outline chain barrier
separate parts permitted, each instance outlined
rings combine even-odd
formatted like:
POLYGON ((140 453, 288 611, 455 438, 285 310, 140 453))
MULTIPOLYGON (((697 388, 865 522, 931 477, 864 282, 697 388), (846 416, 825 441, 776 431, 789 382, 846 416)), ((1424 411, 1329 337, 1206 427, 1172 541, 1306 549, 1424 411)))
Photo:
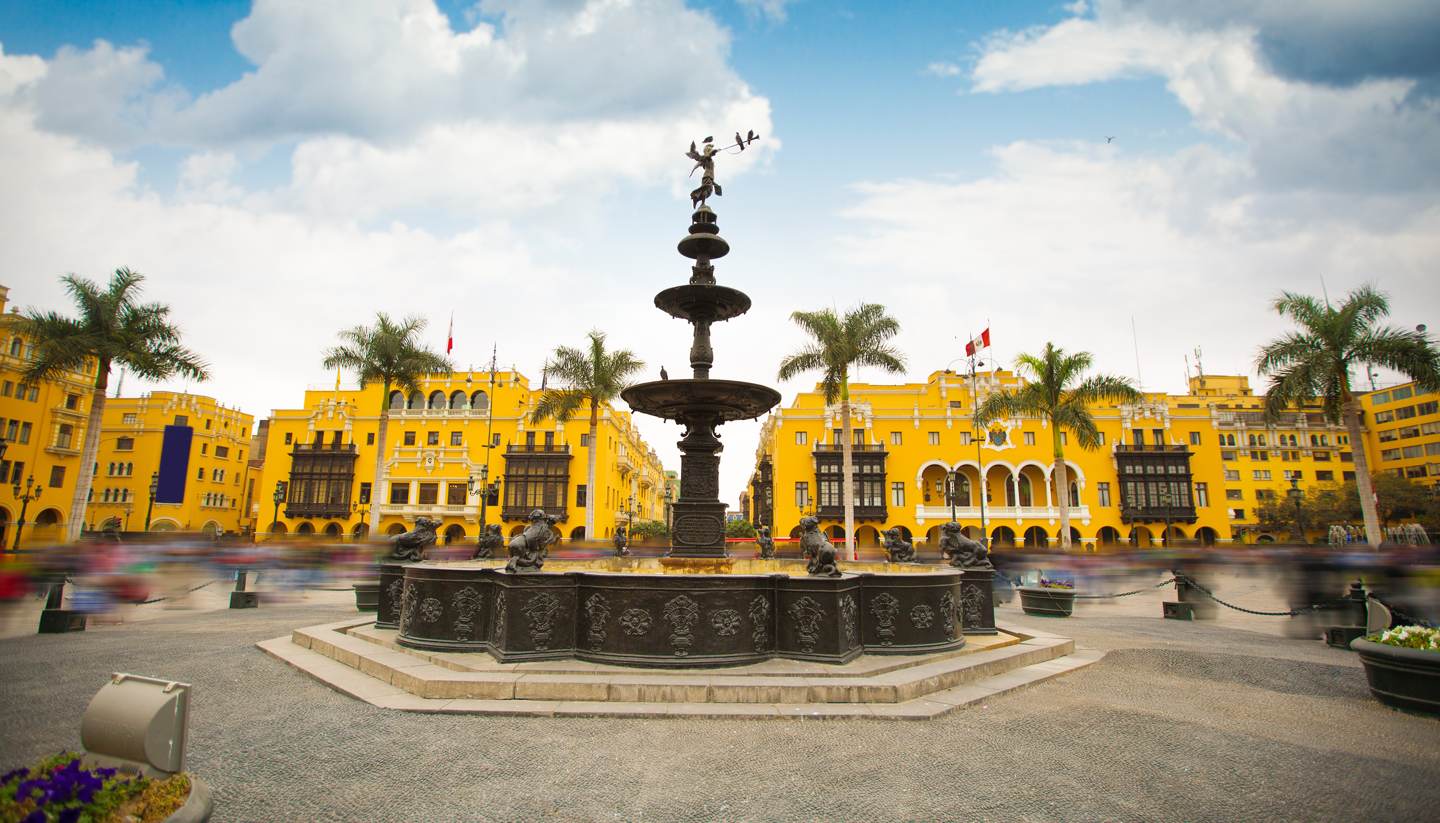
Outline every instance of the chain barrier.
POLYGON ((1169 585, 1177 581, 1174 577, 1153 586, 1124 592, 1107 594, 1090 594, 1086 595, 1078 594, 1074 595, 1074 599, 1100 599, 1119 598, 1147 592, 1169 585))
POLYGON ((1320 610, 1339 607, 1348 602, 1343 599, 1339 599, 1317 604, 1312 604, 1295 609, 1280 611, 1266 611, 1249 609, 1225 601, 1219 598, 1212 592, 1191 578, 1185 575, 1177 575, 1177 579, 1196 589, 1217 603, 1233 610, 1248 614, 1260 616, 1296 616, 1320 610))
MULTIPOLYGON (((139 601, 133 601, 128 604, 135 605, 146 605, 166 601, 170 597, 160 597, 139 601)), ((218 581, 213 579, 206 582, 186 590, 185 594, 189 594, 199 590, 218 581)), ((68 577, 63 577, 63 582, 67 585, 77 588, 89 588, 68 577)), ((37 599, 45 597, 48 597, 49 587, 47 587, 36 595, 37 599)))

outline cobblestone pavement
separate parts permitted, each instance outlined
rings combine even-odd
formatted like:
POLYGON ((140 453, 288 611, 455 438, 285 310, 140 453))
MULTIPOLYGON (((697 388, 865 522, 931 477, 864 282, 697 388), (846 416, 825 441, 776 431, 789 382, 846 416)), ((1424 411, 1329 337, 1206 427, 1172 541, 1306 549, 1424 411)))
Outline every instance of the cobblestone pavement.
MULTIPOLYGON (((337 694, 264 655, 252 644, 299 627, 355 614, 341 603, 268 605, 258 610, 177 613, 73 635, 21 637, 0 641, 0 768, 78 743, 79 715, 110 671, 121 670, 183 679, 195 684, 188 764, 217 790, 217 820, 295 821, 604 820, 1429 820, 1440 800, 1440 721, 1385 709, 1370 698, 1354 656, 1311 640, 1286 639, 1274 619, 1245 618, 1193 624, 1159 620, 1159 592, 1110 605, 1085 605, 1069 620, 1042 623, 1086 646, 1112 650, 1101 662, 1064 677, 926 722, 562 719, 419 715, 380 710, 337 694)), ((1224 592, 1251 603, 1276 603, 1262 588, 1231 584, 1224 592)), ((1028 620, 1006 605, 1000 620, 1028 620)))

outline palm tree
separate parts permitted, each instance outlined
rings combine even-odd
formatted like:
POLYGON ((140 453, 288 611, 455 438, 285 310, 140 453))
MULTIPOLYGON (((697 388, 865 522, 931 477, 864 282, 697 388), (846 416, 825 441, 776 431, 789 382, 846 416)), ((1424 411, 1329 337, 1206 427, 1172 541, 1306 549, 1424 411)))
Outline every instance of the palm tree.
POLYGON ((137 301, 143 276, 124 267, 116 270, 105 287, 71 273, 60 278, 80 315, 74 319, 52 311, 31 311, 19 324, 20 331, 33 342, 37 356, 26 371, 25 381, 32 384, 67 371, 82 371, 91 360, 97 362, 78 477, 67 524, 68 537, 72 540, 80 536, 94 472, 85 470, 95 466, 111 367, 119 365, 142 379, 156 381, 179 375, 201 381, 208 377, 206 364, 194 353, 180 345, 180 329, 169 320, 169 307, 158 303, 142 304, 137 301))
POLYGON ((809 371, 821 371, 821 386, 828 405, 839 403, 842 420, 842 475, 845 480, 841 483, 847 555, 853 560, 858 558, 854 538, 854 488, 849 381, 851 366, 873 366, 891 373, 904 372, 904 357, 887 342, 899 333, 899 323, 879 304, 862 304, 838 317, 833 309, 793 312, 790 318, 813 338, 813 343, 781 360, 777 379, 784 381, 809 371))
POLYGON ((1061 547, 1067 549, 1071 547, 1068 468, 1065 463, 1062 431, 1067 430, 1074 432, 1077 444, 1083 449, 1093 450, 1101 444, 1100 434, 1089 407, 1100 402, 1136 402, 1143 396, 1126 378, 1104 375, 1096 375, 1082 379, 1083 374, 1093 365, 1093 356, 1087 352, 1069 353, 1048 341, 1041 355, 1021 354, 1016 361, 1016 371, 1028 380, 1018 389, 1004 389, 987 397, 977 415, 983 423, 1002 418, 1024 415, 1046 419, 1051 430, 1055 481, 1060 519, 1061 547))
POLYGON ((1300 327, 1263 346, 1257 359, 1257 372, 1271 379, 1266 395, 1266 412, 1273 420, 1285 411, 1317 398, 1323 402, 1324 414, 1332 424, 1343 420, 1348 430, 1359 497, 1368 541, 1377 547, 1383 540, 1361 427, 1361 405, 1351 386, 1351 368, 1377 366, 1397 371, 1415 381, 1422 391, 1440 390, 1440 352, 1422 332, 1377 325, 1389 312, 1387 296, 1367 284, 1350 292, 1337 308, 1307 295, 1285 292, 1272 303, 1276 311, 1300 327))
POLYGON ((423 376, 453 371, 449 360, 423 346, 417 339, 427 324, 423 318, 411 316, 397 322, 383 312, 377 312, 375 326, 357 326, 340 332, 341 343, 327 350, 322 364, 325 369, 347 369, 355 371, 361 389, 378 382, 382 387, 372 491, 367 528, 374 535, 380 519, 380 500, 389 416, 390 395, 393 389, 401 389, 408 395, 420 390, 419 381, 423 376))
POLYGON ((589 432, 587 452, 587 481, 585 538, 594 539, 596 472, 596 458, 599 412, 602 405, 610 403, 630 384, 626 378, 646 367, 630 350, 606 351, 604 332, 593 330, 588 335, 588 351, 565 346, 557 347, 545 367, 549 377, 559 382, 560 389, 544 389, 531 414, 531 423, 537 423, 550 417, 563 422, 570 419, 578 409, 589 406, 589 432))

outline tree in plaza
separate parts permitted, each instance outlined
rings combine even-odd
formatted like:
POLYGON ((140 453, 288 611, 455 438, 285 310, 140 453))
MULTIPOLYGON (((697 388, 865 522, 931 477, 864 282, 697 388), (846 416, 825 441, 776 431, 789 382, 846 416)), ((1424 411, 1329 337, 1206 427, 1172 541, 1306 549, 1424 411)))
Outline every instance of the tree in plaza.
MULTIPOLYGON (((1440 505, 1434 493, 1427 487, 1395 474, 1381 474, 1371 477, 1377 503, 1376 514, 1382 527, 1408 520, 1425 520, 1435 515, 1440 505)), ((1308 511, 1313 511, 1316 524, 1345 523, 1364 519, 1356 482, 1348 480, 1342 483, 1333 483, 1310 490, 1305 506, 1308 511)))
POLYGON ((1068 353, 1048 342, 1040 355, 1022 354, 1016 359, 1016 371, 1027 380, 1020 388, 1002 390, 990 395, 981 406, 977 415, 983 424, 1002 418, 1024 415, 1047 419, 1051 432, 1062 549, 1071 547, 1068 468, 1065 463, 1062 431, 1074 431, 1077 445, 1090 451, 1100 446, 1100 434, 1090 410, 1091 405, 1102 402, 1137 402, 1143 395, 1125 378, 1106 375, 1082 376, 1093 365, 1093 356, 1087 352, 1068 353))
POLYGON ((176 375, 202 381, 208 378, 207 366, 196 354, 180 345, 180 329, 169 320, 170 307, 158 303, 140 304, 138 299, 143 276, 126 268, 116 269, 105 287, 74 274, 60 278, 80 315, 73 319, 52 311, 31 311, 20 320, 17 329, 33 343, 36 355, 25 371, 25 382, 34 384, 68 371, 83 371, 93 359, 96 366, 79 470, 67 526, 68 539, 77 539, 83 527, 85 510, 93 481, 93 473, 84 469, 95 466, 110 371, 116 364, 145 380, 160 380, 176 375))
POLYGON ((747 521, 741 520, 731 520, 726 522, 725 530, 727 538, 753 538, 757 536, 757 532, 753 524, 747 521))
POLYGON ((1380 325, 1380 321, 1390 313, 1387 296, 1367 284, 1350 292, 1338 306, 1301 294, 1285 292, 1273 302, 1274 309, 1299 327, 1262 347, 1256 362, 1258 373, 1271 379, 1266 395, 1266 413, 1273 419, 1317 397, 1323 404, 1325 417, 1332 423, 1344 422, 1352 448, 1359 497, 1368 543, 1377 547, 1383 539, 1362 431, 1360 398, 1351 389, 1351 370, 1374 365, 1396 371, 1417 382, 1420 391, 1440 391, 1440 352, 1422 332, 1380 325))
POLYGON ((849 385, 850 369, 855 366, 872 366, 891 373, 903 372, 905 368, 903 356, 887 342, 898 334, 900 325, 879 304, 861 304, 840 317, 831 309, 792 312, 791 319, 813 338, 811 343, 780 361, 778 380, 788 380, 804 372, 821 371, 821 386, 828 405, 838 403, 842 420, 842 481, 840 485, 843 504, 846 553, 852 560, 857 558, 854 536, 854 482, 849 385))
POLYGON ((588 348, 584 350, 565 346, 557 347, 545 367, 550 378, 559 383, 560 387, 543 391, 530 416, 531 422, 536 423, 552 417, 560 421, 569 420, 580 408, 589 407, 589 445, 587 449, 587 482, 585 536, 594 539, 596 472, 596 450, 600 407, 614 400, 629 384, 628 378, 646 366, 629 350, 608 351, 605 344, 606 335, 596 329, 588 333, 588 348))
POLYGON ((368 531, 374 535, 380 519, 379 496, 383 474, 391 392, 398 388, 408 394, 420 391, 420 379, 427 375, 450 372, 453 368, 449 360, 425 347, 417 339, 427 322, 421 317, 407 317, 397 321, 382 312, 377 312, 375 326, 354 326, 339 332, 340 343, 326 351, 322 364, 325 369, 347 369, 355 372, 361 389, 375 383, 382 385, 368 531))

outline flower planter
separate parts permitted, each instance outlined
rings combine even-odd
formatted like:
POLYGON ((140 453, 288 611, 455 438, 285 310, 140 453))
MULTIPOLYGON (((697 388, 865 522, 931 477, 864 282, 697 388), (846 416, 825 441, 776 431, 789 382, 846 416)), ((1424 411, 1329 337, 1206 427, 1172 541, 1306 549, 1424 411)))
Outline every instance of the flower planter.
POLYGON ((1362 637, 1351 641, 1350 648, 1358 653, 1364 667, 1371 692, 1380 701, 1390 706, 1435 714, 1440 712, 1440 652, 1395 646, 1374 642, 1362 637))
POLYGON ((210 819, 213 812, 213 799, 209 786, 193 774, 189 774, 189 778, 191 786, 191 790, 184 804, 165 819, 165 823, 205 823, 210 819))
POLYGON ((357 610, 364 612, 377 612, 379 608, 380 588, 379 580, 351 584, 355 597, 357 610))
POLYGON ((1075 593, 1073 589, 1030 587, 1019 587, 1021 604, 1025 613, 1032 616, 1069 617, 1073 612, 1075 593))

